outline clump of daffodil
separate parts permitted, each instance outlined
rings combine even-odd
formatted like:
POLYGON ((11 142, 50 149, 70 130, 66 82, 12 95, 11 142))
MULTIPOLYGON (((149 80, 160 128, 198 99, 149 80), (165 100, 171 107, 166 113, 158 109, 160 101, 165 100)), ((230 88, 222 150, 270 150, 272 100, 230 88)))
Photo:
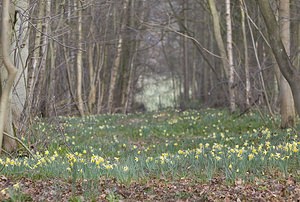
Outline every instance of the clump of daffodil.
POLYGON ((107 163, 103 164, 103 165, 105 168, 105 169, 109 170, 113 169, 113 165, 111 164, 105 164, 107 163))
POLYGON ((153 161, 153 157, 147 157, 146 161, 147 163, 153 161))
POLYGON ((104 162, 104 158, 103 158, 100 156, 95 155, 93 154, 91 158, 91 162, 97 164, 95 165, 99 165, 104 162))
POLYGON ((161 165, 162 164, 164 164, 168 158, 169 157, 169 153, 162 153, 160 157, 159 157, 161 165))
POLYGON ((251 152, 248 156, 249 161, 250 161, 254 158, 254 154, 252 153, 251 152))
POLYGON ((48 156, 49 155, 49 151, 47 150, 44 152, 45 156, 48 156))
POLYGON ((68 161, 71 167, 73 167, 74 163, 78 162, 77 161, 76 156, 75 155, 71 153, 67 153, 66 156, 68 159, 68 161))
POLYGON ((182 150, 178 150, 178 154, 180 155, 184 155, 185 153, 186 152, 182 150))
POLYGON ((202 153, 202 149, 198 148, 197 147, 195 151, 196 155, 198 155, 202 153))
POLYGON ((21 164, 20 160, 19 162, 18 159, 12 159, 8 157, 7 156, 5 163, 4 162, 5 166, 20 166, 21 164))
POLYGON ((243 149, 238 149, 237 156, 238 158, 242 158, 243 152, 244 154, 244 149, 242 148, 243 149))

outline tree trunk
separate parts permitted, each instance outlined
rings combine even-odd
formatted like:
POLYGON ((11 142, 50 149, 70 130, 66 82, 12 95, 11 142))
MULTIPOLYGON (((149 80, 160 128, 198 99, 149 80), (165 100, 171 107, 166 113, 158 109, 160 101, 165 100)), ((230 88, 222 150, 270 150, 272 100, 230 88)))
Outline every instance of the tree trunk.
MULTIPOLYGON (((284 128, 293 127, 295 122, 295 115, 294 102, 291 90, 289 85, 287 81, 283 76, 281 73, 280 78, 280 105, 281 123, 281 127, 284 128)), ((290 4, 289 0, 280 0, 279 7, 279 20, 280 32, 281 38, 287 54, 290 55, 290 21, 289 23, 290 15, 290 4)))
POLYGON ((300 88, 299 84, 300 80, 300 74, 297 70, 293 65, 286 51, 283 43, 281 39, 280 30, 273 12, 268 0, 256 0, 257 4, 258 4, 265 22, 269 36, 270 44, 274 55, 279 66, 281 72, 290 85, 292 92, 294 100, 294 103, 298 114, 300 114, 300 88))
MULTIPOLYGON (((49 48, 47 60, 47 70, 46 74, 47 79, 45 84, 44 86, 46 94, 45 109, 46 107, 46 116, 48 117, 57 115, 56 114, 56 110, 55 103, 56 105, 55 92, 55 71, 57 58, 59 58, 59 55, 57 55, 58 51, 58 43, 53 40, 49 40, 49 48)), ((56 33, 62 28, 64 19, 64 8, 59 5, 64 4, 65 4, 65 0, 60 1, 60 3, 54 1, 48 0, 47 0, 47 4, 48 4, 46 13, 48 13, 47 15, 59 14, 60 16, 57 24, 55 28, 49 28, 49 34, 53 36, 55 32, 56 33)), ((60 82, 64 82, 66 81, 62 81, 60 82)))
POLYGON ((84 105, 82 95, 82 65, 83 67, 82 59, 82 40, 83 36, 82 23, 83 23, 82 18, 82 2, 79 0, 77 2, 77 3, 78 19, 78 43, 77 62, 77 96, 78 108, 81 116, 85 115, 84 114, 84 105))
MULTIPOLYGON (((13 62, 18 70, 17 76, 14 85, 12 95, 11 109, 12 111, 11 119, 16 130, 17 131, 13 131, 11 126, 7 125, 6 127, 9 134, 13 134, 15 132, 23 132, 25 128, 25 124, 23 120, 24 116, 21 117, 22 113, 24 109, 27 95, 26 91, 27 73, 28 68, 27 63, 29 52, 29 39, 28 35, 29 33, 28 22, 22 17, 23 13, 19 13, 19 15, 16 15, 14 31, 13 38, 11 46, 10 51, 14 55, 10 57, 14 57, 13 62)), ((15 141, 8 137, 4 136, 4 147, 7 152, 17 145, 15 141)), ((28 9, 28 0, 24 0, 22 1, 18 1, 16 5, 19 10, 18 12, 22 12, 28 9)))
POLYGON ((47 59, 49 44, 49 37, 48 37, 50 29, 51 29, 50 24, 50 16, 51 14, 50 10, 51 8, 49 7, 51 3, 50 0, 42 0, 40 5, 44 11, 39 11, 43 14, 41 14, 41 18, 43 21, 41 30, 35 30, 38 32, 42 32, 40 45, 40 49, 37 73, 38 76, 35 81, 36 82, 34 92, 32 92, 36 95, 33 97, 33 104, 34 104, 33 108, 35 108, 42 116, 46 116, 46 99, 47 95, 45 91, 45 87, 47 78, 47 74, 46 70, 47 64, 47 59))
POLYGON ((233 112, 236 110, 235 102, 234 83, 234 71, 232 53, 232 45, 231 28, 231 24, 230 7, 230 1, 226 0, 226 9, 227 15, 226 13, 227 23, 227 49, 228 53, 226 53, 226 51, 222 37, 219 16, 218 12, 216 7, 215 0, 208 0, 209 5, 212 17, 214 34, 216 41, 221 57, 221 59, 225 75, 225 78, 228 79, 228 87, 229 99, 230 111, 233 112))
POLYGON ((89 113, 92 114, 94 110, 94 105, 96 101, 96 90, 95 81, 94 64, 93 58, 94 54, 94 46, 92 43, 89 47, 88 54, 88 59, 89 75, 90 85, 88 101, 89 113))
MULTIPOLYGON (((2 61, 4 65, 7 72, 7 76, 5 84, 0 86, 3 88, 1 89, 0 108, 0 153, 2 150, 2 146, 4 134, 3 133, 6 128, 12 128, 12 121, 7 118, 11 116, 11 107, 10 102, 11 98, 11 94, 15 79, 18 71, 14 64, 11 62, 9 54, 10 50, 10 40, 12 24, 9 16, 10 8, 10 0, 3 0, 2 9, 1 43, 1 49, 3 61, 2 61)), ((17 145, 13 142, 12 148, 8 148, 9 150, 13 149, 17 145)), ((10 135, 14 135, 11 130, 7 131, 10 135)), ((0 75, 3 76, 3 74, 0 75)))
POLYGON ((250 87, 251 89, 250 78, 249 67, 248 45, 246 32, 245 19, 245 13, 244 9, 246 9, 246 4, 245 6, 244 0, 240 0, 241 17, 242 29, 243 38, 244 48, 244 62, 245 80, 245 96, 246 102, 245 100, 246 108, 247 110, 250 106, 250 87))
MULTIPOLYGON (((254 35, 249 18, 247 18, 247 23, 249 28, 251 39, 252 44, 254 52, 255 60, 256 60, 259 72, 259 79, 261 83, 263 96, 264 96, 265 102, 269 111, 270 114, 273 115, 272 108, 271 108, 267 92, 266 91, 265 82, 263 76, 260 56, 264 56, 263 50, 260 50, 260 53, 259 50, 259 49, 263 49, 263 47, 261 47, 261 43, 255 41, 254 35)), ((247 7, 245 6, 245 11, 247 16, 249 16, 247 9, 247 7)))
MULTIPOLYGON (((188 52, 188 38, 185 36, 182 37, 183 43, 183 66, 182 64, 183 68, 183 101, 184 107, 188 107, 186 105, 189 101, 189 93, 190 89, 189 80, 189 71, 188 52)), ((187 20, 188 14, 188 0, 183 0, 183 19, 184 28, 182 28, 184 35, 186 35, 188 34, 186 29, 188 28, 188 24, 187 20)))
POLYGON ((233 59, 232 40, 232 34, 231 15, 231 2, 230 0, 226 0, 226 18, 227 36, 227 50, 229 70, 228 86, 229 90, 229 99, 230 111, 232 112, 236 111, 235 96, 234 76, 234 74, 235 76, 233 59))
POLYGON ((34 108, 33 105, 34 99, 34 95, 35 87, 37 86, 38 82, 37 78, 40 71, 42 58, 43 57, 42 48, 43 44, 42 43, 43 23, 43 18, 45 15, 45 9, 44 4, 45 4, 44 0, 43 0, 39 2, 38 7, 39 8, 36 22, 35 27, 35 34, 33 42, 34 46, 33 56, 31 60, 31 64, 28 68, 27 92, 26 106, 25 117, 30 117, 34 108))
POLYGON ((116 54, 111 71, 111 76, 109 89, 108 100, 108 113, 113 113, 114 109, 114 95, 116 86, 116 82, 118 75, 119 68, 121 60, 122 53, 123 47, 123 36, 122 31, 124 31, 126 27, 127 7, 128 9, 129 0, 124 0, 123 7, 123 11, 124 13, 122 17, 123 18, 121 21, 121 28, 119 32, 119 38, 118 40, 116 54))
POLYGON ((212 17, 213 29, 214 34, 216 42, 217 45, 219 50, 223 67, 225 73, 225 77, 228 78, 229 73, 228 68, 227 54, 226 51, 222 37, 220 24, 219 15, 216 7, 215 0, 208 0, 209 5, 212 17))

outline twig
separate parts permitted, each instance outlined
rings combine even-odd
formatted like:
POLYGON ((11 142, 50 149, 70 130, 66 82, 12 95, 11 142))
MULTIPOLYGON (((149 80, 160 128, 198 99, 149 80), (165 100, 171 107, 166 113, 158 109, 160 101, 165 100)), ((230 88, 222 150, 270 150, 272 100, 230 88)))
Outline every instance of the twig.
POLYGON ((18 138, 14 136, 7 134, 9 133, 3 132, 3 134, 12 139, 15 140, 21 144, 25 149, 25 151, 26 149, 28 153, 34 158, 34 155, 26 145, 18 138))

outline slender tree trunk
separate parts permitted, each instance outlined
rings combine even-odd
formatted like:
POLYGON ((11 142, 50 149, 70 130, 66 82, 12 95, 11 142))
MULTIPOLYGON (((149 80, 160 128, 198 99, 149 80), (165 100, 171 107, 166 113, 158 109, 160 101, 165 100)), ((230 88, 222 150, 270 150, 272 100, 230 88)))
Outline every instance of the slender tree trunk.
MULTIPOLYGON (((101 53, 99 54, 97 59, 94 60, 95 52, 95 43, 91 43, 88 48, 88 58, 89 78, 89 86, 88 105, 89 113, 93 115, 96 101, 96 76, 97 70, 94 69, 96 68, 101 68, 96 66, 97 60, 100 61, 101 61, 101 53)), ((92 6, 90 9, 91 17, 90 30, 90 34, 92 37, 92 39, 95 39, 94 19, 95 15, 95 10, 92 6)))
MULTIPOLYGON (((46 99, 45 103, 46 113, 47 118, 48 117, 57 115, 55 113, 56 96, 55 95, 55 71, 57 58, 60 57, 57 55, 58 45, 54 40, 50 40, 49 43, 49 48, 47 62, 47 70, 46 74, 47 79, 45 85, 46 99)), ((47 0, 47 4, 48 4, 46 13, 49 13, 49 15, 53 15, 55 13, 59 14, 60 16, 57 24, 56 27, 51 28, 51 25, 49 29, 49 34, 54 35, 54 33, 56 33, 62 28, 64 19, 64 8, 59 5, 64 4, 65 4, 65 0, 60 1, 60 3, 54 1, 48 0, 47 0)), ((60 82, 64 82, 66 81, 62 81, 60 82)))
MULTIPOLYGON (((291 90, 289 85, 287 81, 281 73, 280 80, 280 105, 281 123, 281 127, 284 128, 293 127, 295 123, 295 115, 294 102, 291 90)), ((279 7, 279 18, 280 32, 281 38, 285 48, 287 54, 290 55, 290 21, 289 23, 290 17, 290 4, 289 0, 280 0, 279 7)))
POLYGON ((77 61, 77 96, 78 108, 81 116, 83 116, 85 114, 84 109, 84 105, 82 95, 82 65, 83 67, 82 58, 82 41, 83 37, 82 22, 83 24, 82 17, 82 7, 81 3, 83 3, 79 0, 77 2, 77 3, 78 19, 78 44, 77 61))
MULTIPOLYGON (((131 111, 132 102, 133 96, 133 87, 135 72, 135 62, 137 51, 138 43, 135 38, 135 41, 131 41, 129 45, 128 60, 128 65, 129 73, 127 77, 128 77, 128 81, 122 81, 128 85, 124 85, 123 93, 122 97, 122 101, 123 113, 127 113, 127 112, 131 111)), ((130 4, 130 8, 128 12, 129 22, 129 26, 133 28, 137 27, 136 26, 135 19, 135 13, 134 15, 136 3, 135 0, 132 0, 130 4)))
POLYGON ((118 40, 116 54, 115 58, 111 71, 111 76, 109 89, 108 100, 108 113, 113 113, 114 109, 114 95, 116 87, 116 81, 118 77, 118 73, 121 60, 122 53, 123 47, 123 36, 122 31, 124 31, 126 27, 126 19, 129 0, 124 0, 123 6, 123 10, 124 14, 123 13, 123 18, 121 21, 121 28, 119 34, 119 38, 118 40))
POLYGON ((229 97, 230 111, 232 112, 236 111, 235 97, 234 74, 235 76, 233 59, 232 40, 232 36, 231 9, 231 2, 230 0, 226 0, 226 18, 227 36, 227 51, 229 67, 229 79, 228 83, 229 91, 229 97))
POLYGON ((219 16, 218 12, 216 7, 215 0, 208 0, 209 5, 212 17, 214 34, 216 41, 221 57, 222 64, 224 69, 225 76, 228 80, 228 87, 229 99, 230 111, 233 112, 236 110, 235 100, 234 85, 234 68, 233 64, 232 47, 231 21, 230 6, 230 1, 226 0, 226 9, 227 15, 226 13, 227 23, 227 53, 226 51, 222 37, 221 32, 219 16))
MULTIPOLYGON (((258 46, 260 46, 257 41, 256 42, 254 36, 253 32, 249 18, 247 18, 247 22, 250 33, 252 45, 253 47, 255 59, 256 60, 259 72, 259 79, 261 83, 262 87, 263 94, 265 101, 266 104, 270 114, 273 115, 272 108, 271 108, 267 92, 266 91, 265 82, 263 76, 262 69, 260 61, 261 61, 259 55, 260 57, 258 50, 258 46)), ((245 6, 245 11, 247 16, 249 16, 249 14, 247 10, 247 7, 245 6)), ((261 50, 262 53, 264 50, 261 50)), ((259 48, 263 49, 262 47, 259 48)), ((243 4, 245 5, 247 4, 243 4)), ((262 55, 264 54, 260 54, 262 55)))
POLYGON ((247 9, 244 0, 240 0, 241 15, 242 29, 243 38, 244 48, 244 62, 245 80, 245 96, 246 102, 245 100, 246 105, 246 109, 248 109, 250 106, 250 86, 251 88, 250 79, 249 66, 248 45, 246 32, 245 19, 245 13, 244 9, 247 9))
MULTIPOLYGON (((77 106, 78 106, 76 101, 75 89, 72 87, 76 86, 74 84, 73 74, 74 75, 72 70, 74 69, 73 67, 75 66, 73 57, 71 55, 73 50, 70 50, 65 46, 62 47, 62 52, 65 64, 66 81, 67 90, 65 95, 66 103, 66 114, 70 114, 74 113, 72 107, 74 104, 79 113, 80 113, 77 106)), ((66 0, 67 8, 66 24, 71 24, 71 17, 72 17, 71 13, 71 8, 75 8, 73 4, 71 4, 70 0, 66 0)), ((68 32, 62 39, 63 44, 71 43, 69 42, 72 41, 72 34, 73 33, 69 32, 68 32)), ((65 13, 64 9, 66 8, 62 7, 62 8, 65 13)))
MULTIPOLYGON (((56 60, 55 55, 56 50, 55 45, 53 41, 48 39, 48 36, 43 36, 46 43, 45 43, 47 47, 43 61, 43 65, 44 65, 42 73, 43 82, 40 90, 40 94, 42 98, 41 100, 42 104, 40 109, 45 117, 50 117, 53 111, 54 100, 52 100, 53 90, 52 92, 51 80, 55 76, 53 75, 54 71, 55 61, 56 60)), ((55 10, 51 10, 52 6, 51 5, 52 1, 50 0, 45 0, 45 14, 47 18, 51 18, 50 17, 55 10)), ((52 33, 52 29, 48 22, 45 24, 46 28, 47 32, 46 30, 47 35, 51 35, 52 33)))
POLYGON ((194 101, 196 101, 197 97, 197 89, 196 85, 197 87, 196 76, 196 69, 197 63, 196 54, 196 50, 194 46, 193 46, 192 50, 193 56, 192 62, 193 60, 192 71, 191 85, 192 99, 194 101))
POLYGON ((99 86, 98 95, 98 102, 97 107, 98 105, 97 113, 101 113, 102 109, 105 104, 105 94, 107 86, 109 85, 108 74, 109 69, 108 68, 107 56, 108 52, 108 47, 104 46, 100 48, 102 57, 103 57, 101 66, 99 67, 103 70, 98 70, 102 72, 101 77, 99 73, 98 76, 98 82, 99 86))
MULTIPOLYGON (((183 36, 183 87, 184 85, 183 91, 184 99, 183 97, 184 103, 185 106, 189 101, 189 81, 189 71, 188 52, 188 38, 185 36, 183 36)), ((186 36, 188 34, 186 30, 187 27, 188 29, 188 24, 187 20, 188 16, 188 0, 183 0, 183 18, 184 28, 182 28, 186 36)))
POLYGON ((29 117, 32 112, 33 109, 34 95, 35 88, 38 82, 37 78, 38 78, 39 71, 41 67, 41 58, 43 57, 42 48, 42 44, 43 22, 43 18, 45 15, 45 8, 44 4, 45 4, 44 0, 40 0, 38 8, 39 8, 37 17, 37 21, 35 25, 35 34, 33 42, 34 44, 34 50, 32 60, 32 65, 28 67, 28 72, 27 89, 26 110, 26 117, 29 117))
MULTIPOLYGON (((71 61, 70 60, 68 56, 68 51, 66 47, 63 47, 63 53, 66 66, 66 76, 67 82, 66 80, 68 87, 67 96, 67 102, 68 112, 71 113, 72 107, 71 108, 72 103, 76 103, 76 100, 75 89, 73 89, 73 81, 72 72, 71 70, 73 62, 71 61)), ((64 44, 66 40, 64 38, 63 40, 64 44)), ((70 36, 69 34, 68 36, 70 36)), ((78 106, 77 104, 76 106, 78 106)))
POLYGON ((45 84, 46 98, 45 105, 46 111, 46 115, 47 117, 54 116, 55 104, 54 83, 55 77, 54 73, 55 69, 56 53, 56 50, 57 46, 55 42, 51 41, 49 43, 48 59, 49 63, 47 69, 48 69, 47 74, 48 80, 47 78, 47 83, 45 84))
POLYGON ((94 105, 96 101, 96 87, 94 82, 95 82, 94 64, 93 58, 94 54, 94 46, 92 43, 89 47, 88 54, 88 59, 89 75, 90 83, 89 96, 88 101, 89 113, 93 114, 94 105))
POLYGON ((48 36, 51 28, 50 25, 50 14, 51 16, 50 5, 51 4, 50 0, 42 0, 41 5, 45 11, 41 12, 45 15, 41 16, 43 20, 42 29, 43 30, 36 30, 42 32, 41 39, 41 48, 39 65, 38 72, 38 77, 37 77, 35 82, 36 82, 34 91, 35 95, 34 98, 34 102, 36 109, 40 112, 42 116, 46 116, 46 102, 47 96, 45 90, 46 83, 47 77, 46 71, 47 65, 46 61, 47 61, 48 50, 49 46, 49 40, 48 36))
POLYGON ((123 113, 127 113, 127 112, 131 111, 131 108, 133 100, 133 91, 134 85, 133 87, 134 82, 135 70, 135 66, 134 62, 136 58, 137 50, 137 48, 135 48, 130 64, 130 70, 128 83, 126 91, 126 99, 124 104, 123 113))

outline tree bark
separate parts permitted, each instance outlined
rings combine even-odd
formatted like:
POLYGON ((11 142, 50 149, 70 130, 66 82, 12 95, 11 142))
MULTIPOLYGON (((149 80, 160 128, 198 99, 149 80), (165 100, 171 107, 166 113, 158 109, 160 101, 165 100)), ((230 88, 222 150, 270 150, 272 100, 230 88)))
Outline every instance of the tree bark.
MULTIPOLYGON (((281 73, 280 78, 280 104, 281 124, 281 128, 284 128, 293 127, 295 123, 295 115, 294 102, 292 94, 291 89, 287 81, 283 76, 281 73)), ((290 4, 289 0, 280 0, 279 5, 279 20, 280 32, 281 38, 287 54, 290 55, 290 21, 289 23, 290 17, 290 4)))
MULTIPOLYGON (((17 69, 11 61, 10 59, 9 52, 9 46, 11 30, 11 25, 9 16, 10 6, 10 1, 8 0, 3 0, 2 9, 2 18, 1 45, 2 51, 3 63, 8 73, 7 78, 5 85, 2 89, 0 101, 0 154, 2 150, 3 136, 5 125, 6 124, 10 124, 12 123, 7 123, 7 118, 10 111, 9 103, 13 86, 17 73, 17 69)), ((15 134, 11 134, 9 135, 13 135, 15 134)))
POLYGON ((245 0, 240 0, 241 18, 242 30, 244 50, 244 62, 245 80, 245 96, 246 102, 245 100, 246 105, 246 109, 248 109, 250 106, 250 90, 251 86, 250 81, 249 64, 248 45, 246 32, 245 19, 245 13, 244 9, 247 9, 245 4, 244 1, 245 0))
MULTIPOLYGON (((11 113, 9 113, 8 120, 5 131, 9 134, 19 133, 24 132, 26 123, 24 121, 24 116, 23 112, 25 107, 27 95, 26 89, 26 85, 28 76, 28 70, 27 61, 29 54, 29 32, 28 21, 23 18, 27 15, 28 4, 28 0, 23 0, 21 1, 17 1, 16 7, 20 13, 16 15, 14 21, 16 22, 14 26, 14 34, 10 36, 12 36, 12 42, 10 52, 13 52, 12 56, 14 57, 13 62, 18 70, 18 71, 13 88, 12 95, 11 109, 11 113), (14 125, 12 127, 11 121, 14 125)), ((11 151, 17 148, 17 142, 8 136, 4 136, 3 147, 6 151, 11 151)))
POLYGON ((268 0, 255 0, 259 6, 260 10, 265 22, 269 36, 270 44, 274 55, 279 66, 281 72, 285 78, 288 82, 291 88, 294 100, 294 103, 298 114, 300 114, 300 88, 299 84, 300 80, 300 74, 297 70, 293 65, 286 51, 280 35, 280 30, 275 17, 272 9, 268 0))
POLYGON ((94 105, 96 101, 96 90, 95 81, 94 64, 93 60, 94 52, 94 46, 92 43, 89 47, 88 54, 88 60, 89 74, 90 86, 89 92, 88 103, 89 113, 92 114, 94 110, 94 105))
MULTIPOLYGON (((38 32, 42 32, 41 36, 40 47, 38 47, 40 50, 38 58, 39 58, 38 63, 37 76, 35 79, 33 103, 34 104, 33 108, 35 108, 42 116, 46 116, 46 100, 47 96, 45 91, 45 87, 47 78, 47 74, 46 70, 47 64, 47 59, 49 44, 49 37, 48 37, 50 29, 51 29, 50 24, 50 14, 51 16, 50 8, 48 3, 52 4, 51 3, 50 0, 41 0, 40 4, 41 8, 39 8, 45 11, 38 11, 41 12, 42 25, 41 30, 35 30, 38 32)), ((36 116, 36 111, 35 114, 36 116)))
MULTIPOLYGON (((189 102, 190 92, 190 88, 189 81, 190 83, 189 74, 189 67, 188 48, 188 38, 185 36, 182 37, 183 45, 183 66, 182 64, 183 70, 183 96, 184 94, 183 101, 184 107, 188 107, 185 105, 189 102)), ((188 34, 186 29, 188 29, 188 0, 183 0, 183 7, 182 5, 183 11, 183 20, 184 28, 182 28, 183 33, 186 35, 188 34)))
POLYGON ((236 111, 235 96, 234 76, 235 75, 234 68, 233 56, 232 43, 232 36, 231 9, 231 2, 230 0, 226 0, 226 19, 227 37, 227 51, 229 70, 228 86, 229 90, 229 99, 230 111, 232 112, 236 111))
POLYGON ((31 64, 28 68, 27 93, 27 97, 26 102, 25 108, 26 106, 25 117, 30 117, 31 114, 33 110, 34 91, 37 84, 37 80, 40 68, 41 68, 41 58, 43 57, 42 50, 42 40, 43 24, 43 20, 42 20, 45 14, 44 4, 44 0, 43 0, 39 2, 39 8, 37 17, 37 21, 35 25, 35 34, 33 42, 34 46, 33 56, 31 61, 32 65, 31 64))
POLYGON ((122 53, 123 47, 123 38, 122 31, 124 31, 126 26, 127 8, 128 8, 129 0, 124 0, 123 7, 123 11, 124 13, 122 17, 124 18, 121 21, 121 27, 119 33, 119 38, 118 40, 116 54, 111 71, 111 76, 109 89, 108 100, 108 113, 113 113, 114 109, 114 105, 113 107, 114 101, 114 95, 116 86, 116 82, 118 75, 119 68, 121 60, 122 53))
POLYGON ((81 3, 83 3, 79 0, 77 2, 78 17, 78 43, 77 62, 77 96, 78 108, 81 116, 83 116, 85 114, 84 109, 84 105, 82 95, 82 64, 83 66, 82 59, 82 40, 83 36, 82 23, 83 23, 82 18, 82 8, 81 3))
POLYGON ((229 99, 230 111, 233 112, 236 110, 235 102, 234 83, 234 71, 232 53, 228 53, 232 51, 232 43, 231 30, 230 1, 226 0, 226 9, 227 15, 226 13, 227 29, 227 53, 226 51, 222 37, 219 16, 218 12, 216 7, 215 0, 208 0, 209 5, 212 17, 214 34, 216 41, 221 57, 221 59, 225 75, 225 78, 228 79, 228 87, 229 99))
POLYGON ((221 59, 225 74, 225 76, 227 79, 229 74, 228 67, 228 63, 226 50, 224 44, 222 37, 220 24, 219 15, 216 7, 215 0, 208 0, 209 5, 212 17, 213 29, 214 34, 216 42, 217 45, 220 53, 221 59))

